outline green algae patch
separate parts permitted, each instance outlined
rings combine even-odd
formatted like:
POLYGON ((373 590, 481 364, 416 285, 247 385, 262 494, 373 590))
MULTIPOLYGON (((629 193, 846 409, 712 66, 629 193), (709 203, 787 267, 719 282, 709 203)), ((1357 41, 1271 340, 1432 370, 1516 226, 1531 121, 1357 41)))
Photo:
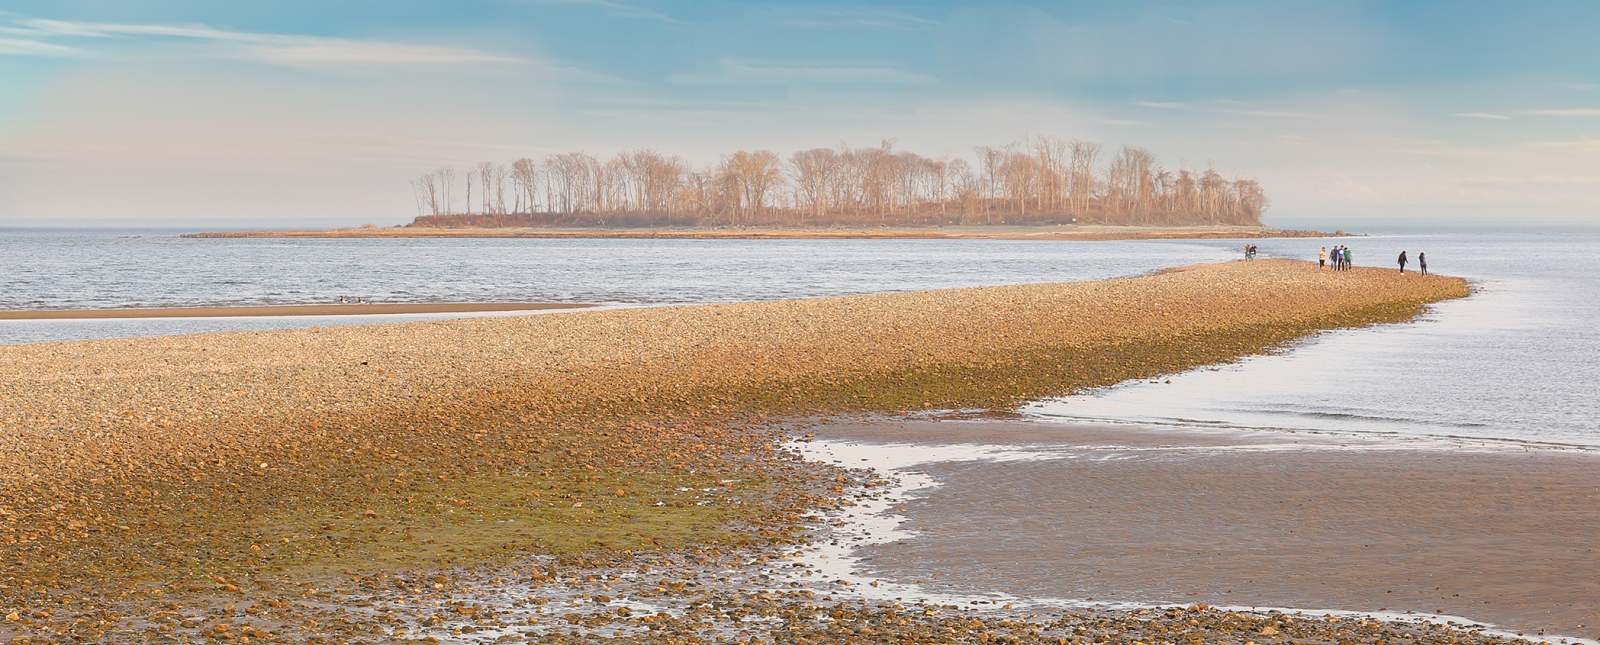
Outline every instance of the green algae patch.
POLYGON ((527 472, 463 478, 402 491, 406 496, 368 497, 366 505, 346 504, 257 516, 248 525, 262 537, 262 549, 254 560, 281 574, 311 573, 322 569, 439 567, 493 561, 535 553, 555 554, 673 548, 694 544, 750 544, 792 538, 792 530, 768 531, 748 526, 748 520, 770 514, 784 493, 778 480, 746 473, 646 473, 577 470, 550 474, 527 472))
POLYGON ((452 451, 433 450, 431 459, 393 457, 430 453, 413 438, 392 436, 369 444, 382 449, 381 456, 352 450, 343 462, 310 467, 278 468, 240 465, 250 489, 216 471, 180 483, 191 491, 204 482, 222 499, 149 491, 147 514, 123 532, 93 532, 68 543, 32 544, 43 559, 17 562, 17 573, 49 577, 66 593, 87 593, 107 579, 131 580, 130 591, 144 593, 239 593, 244 581, 324 580, 351 572, 429 570, 513 560, 533 554, 565 556, 706 545, 744 546, 801 541, 800 514, 820 501, 811 468, 780 452, 771 433, 726 422, 687 421, 671 426, 614 417, 604 421, 568 419, 532 424, 493 422, 469 441, 454 441, 452 451))

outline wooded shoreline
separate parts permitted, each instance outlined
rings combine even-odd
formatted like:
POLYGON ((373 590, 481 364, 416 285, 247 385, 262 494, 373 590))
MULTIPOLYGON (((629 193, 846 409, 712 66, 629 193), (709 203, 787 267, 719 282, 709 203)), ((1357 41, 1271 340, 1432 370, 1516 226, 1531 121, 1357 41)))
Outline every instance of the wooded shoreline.
POLYGON ((701 227, 667 228, 488 228, 377 227, 326 230, 264 231, 227 231, 184 234, 182 238, 518 238, 541 239, 968 239, 1089 241, 1187 239, 1240 239, 1345 237, 1351 235, 1342 231, 1333 233, 1249 226, 1151 227, 1117 226, 1006 226, 903 228, 816 228, 812 229, 701 227))

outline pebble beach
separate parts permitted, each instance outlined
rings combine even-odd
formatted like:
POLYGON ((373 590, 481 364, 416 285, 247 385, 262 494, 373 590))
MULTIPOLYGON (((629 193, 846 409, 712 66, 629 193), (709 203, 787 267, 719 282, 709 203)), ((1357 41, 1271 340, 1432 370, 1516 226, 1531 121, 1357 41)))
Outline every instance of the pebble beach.
MULTIPOLYGON (((782 418, 859 411, 890 414, 941 409, 1011 410, 1020 402, 1274 352, 1318 330, 1409 320, 1433 302, 1469 294, 1464 280, 1365 268, 1335 273, 1294 261, 1262 260, 1199 266, 1138 278, 780 301, 0 347, 0 561, 7 563, 0 587, 0 638, 21 642, 196 640, 312 642, 479 641, 556 638, 549 629, 463 631, 461 621, 403 620, 372 609, 402 598, 429 608, 470 608, 450 586, 462 579, 553 585, 639 630, 561 630, 561 638, 599 634, 631 639, 691 642, 739 632, 680 629, 594 601, 612 575, 641 574, 650 557, 721 571, 711 557, 758 568, 824 533, 822 515, 872 488, 874 476, 803 460, 785 449, 782 418)), ((1154 642, 1130 626, 1157 624, 1186 641, 1325 642, 1436 642, 1427 630, 1298 622, 1191 608, 1147 615, 998 617, 938 607, 838 606, 847 596, 796 587, 754 598, 739 585, 712 586, 705 606, 770 609, 774 625, 741 638, 785 642, 927 641, 1154 642), (1087 619, 1124 622, 1088 628, 1087 619)), ((689 574, 685 569, 634 588, 630 595, 669 593, 689 574)), ((1441 643, 1497 638, 1462 631, 1439 636, 1441 643)))

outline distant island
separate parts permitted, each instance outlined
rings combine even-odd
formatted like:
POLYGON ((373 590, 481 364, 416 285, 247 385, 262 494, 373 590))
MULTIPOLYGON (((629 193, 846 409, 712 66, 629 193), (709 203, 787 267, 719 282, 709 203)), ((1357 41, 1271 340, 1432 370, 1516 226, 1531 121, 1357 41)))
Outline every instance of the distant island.
POLYGON ((723 156, 717 164, 698 170, 681 157, 650 150, 625 151, 606 161, 580 151, 550 155, 540 160, 524 158, 505 164, 486 162, 463 168, 445 165, 410 182, 418 213, 414 226, 435 228, 739 226, 746 227, 813 227, 1102 224, 1151 225, 1256 225, 1270 203, 1258 182, 1248 178, 1227 179, 1212 168, 1167 170, 1148 149, 1125 146, 1102 164, 1102 144, 1037 135, 1003 146, 975 146, 973 162, 944 153, 931 157, 894 150, 894 140, 885 139, 876 147, 819 148, 795 152, 786 161, 773 151, 739 151, 723 156))
POLYGON ((443 166, 409 182, 418 214, 410 224, 398 227, 365 226, 334 231, 268 231, 194 234, 188 237, 469 237, 930 238, 1090 239, 1273 237, 1325 236, 1329 234, 1262 227, 1260 219, 1271 203, 1257 180, 1245 177, 1226 178, 1212 167, 1168 169, 1146 148, 1124 146, 1107 158, 1102 144, 1038 135, 999 147, 975 146, 975 160, 895 151, 892 139, 868 148, 819 148, 795 152, 785 160, 772 151, 737 151, 700 170, 682 158, 650 150, 623 151, 607 161, 580 151, 503 163, 485 162, 465 167, 443 166))
POLYGON ((1261 226, 1203 226, 1181 227, 1089 226, 995 226, 902 228, 775 228, 737 227, 581 228, 527 227, 487 228, 473 227, 433 228, 414 225, 394 227, 367 226, 326 230, 194 232, 180 236, 186 238, 517 238, 544 239, 581 238, 666 239, 980 239, 1096 241, 1146 239, 1225 239, 1248 238, 1334 237, 1349 235, 1341 231, 1334 233, 1283 229, 1261 226))

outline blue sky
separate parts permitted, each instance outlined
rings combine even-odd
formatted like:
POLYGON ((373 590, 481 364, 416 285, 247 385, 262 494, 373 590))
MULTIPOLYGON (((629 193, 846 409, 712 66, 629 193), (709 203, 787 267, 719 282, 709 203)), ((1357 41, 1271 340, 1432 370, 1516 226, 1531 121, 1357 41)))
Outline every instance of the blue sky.
POLYGON ((1600 227, 1600 48, 1593 44, 1600 3, 1366 2, 661 2, 622 0, 340 1, 301 2, 0 0, 0 223, 194 219, 218 222, 403 222, 414 214, 405 181, 432 167, 584 149, 602 155, 629 148, 656 148, 705 164, 734 149, 794 150, 895 138, 901 150, 969 155, 972 146, 1008 142, 1028 133, 1146 146, 1172 165, 1185 161, 1259 178, 1275 201, 1269 224, 1346 229, 1600 227))

